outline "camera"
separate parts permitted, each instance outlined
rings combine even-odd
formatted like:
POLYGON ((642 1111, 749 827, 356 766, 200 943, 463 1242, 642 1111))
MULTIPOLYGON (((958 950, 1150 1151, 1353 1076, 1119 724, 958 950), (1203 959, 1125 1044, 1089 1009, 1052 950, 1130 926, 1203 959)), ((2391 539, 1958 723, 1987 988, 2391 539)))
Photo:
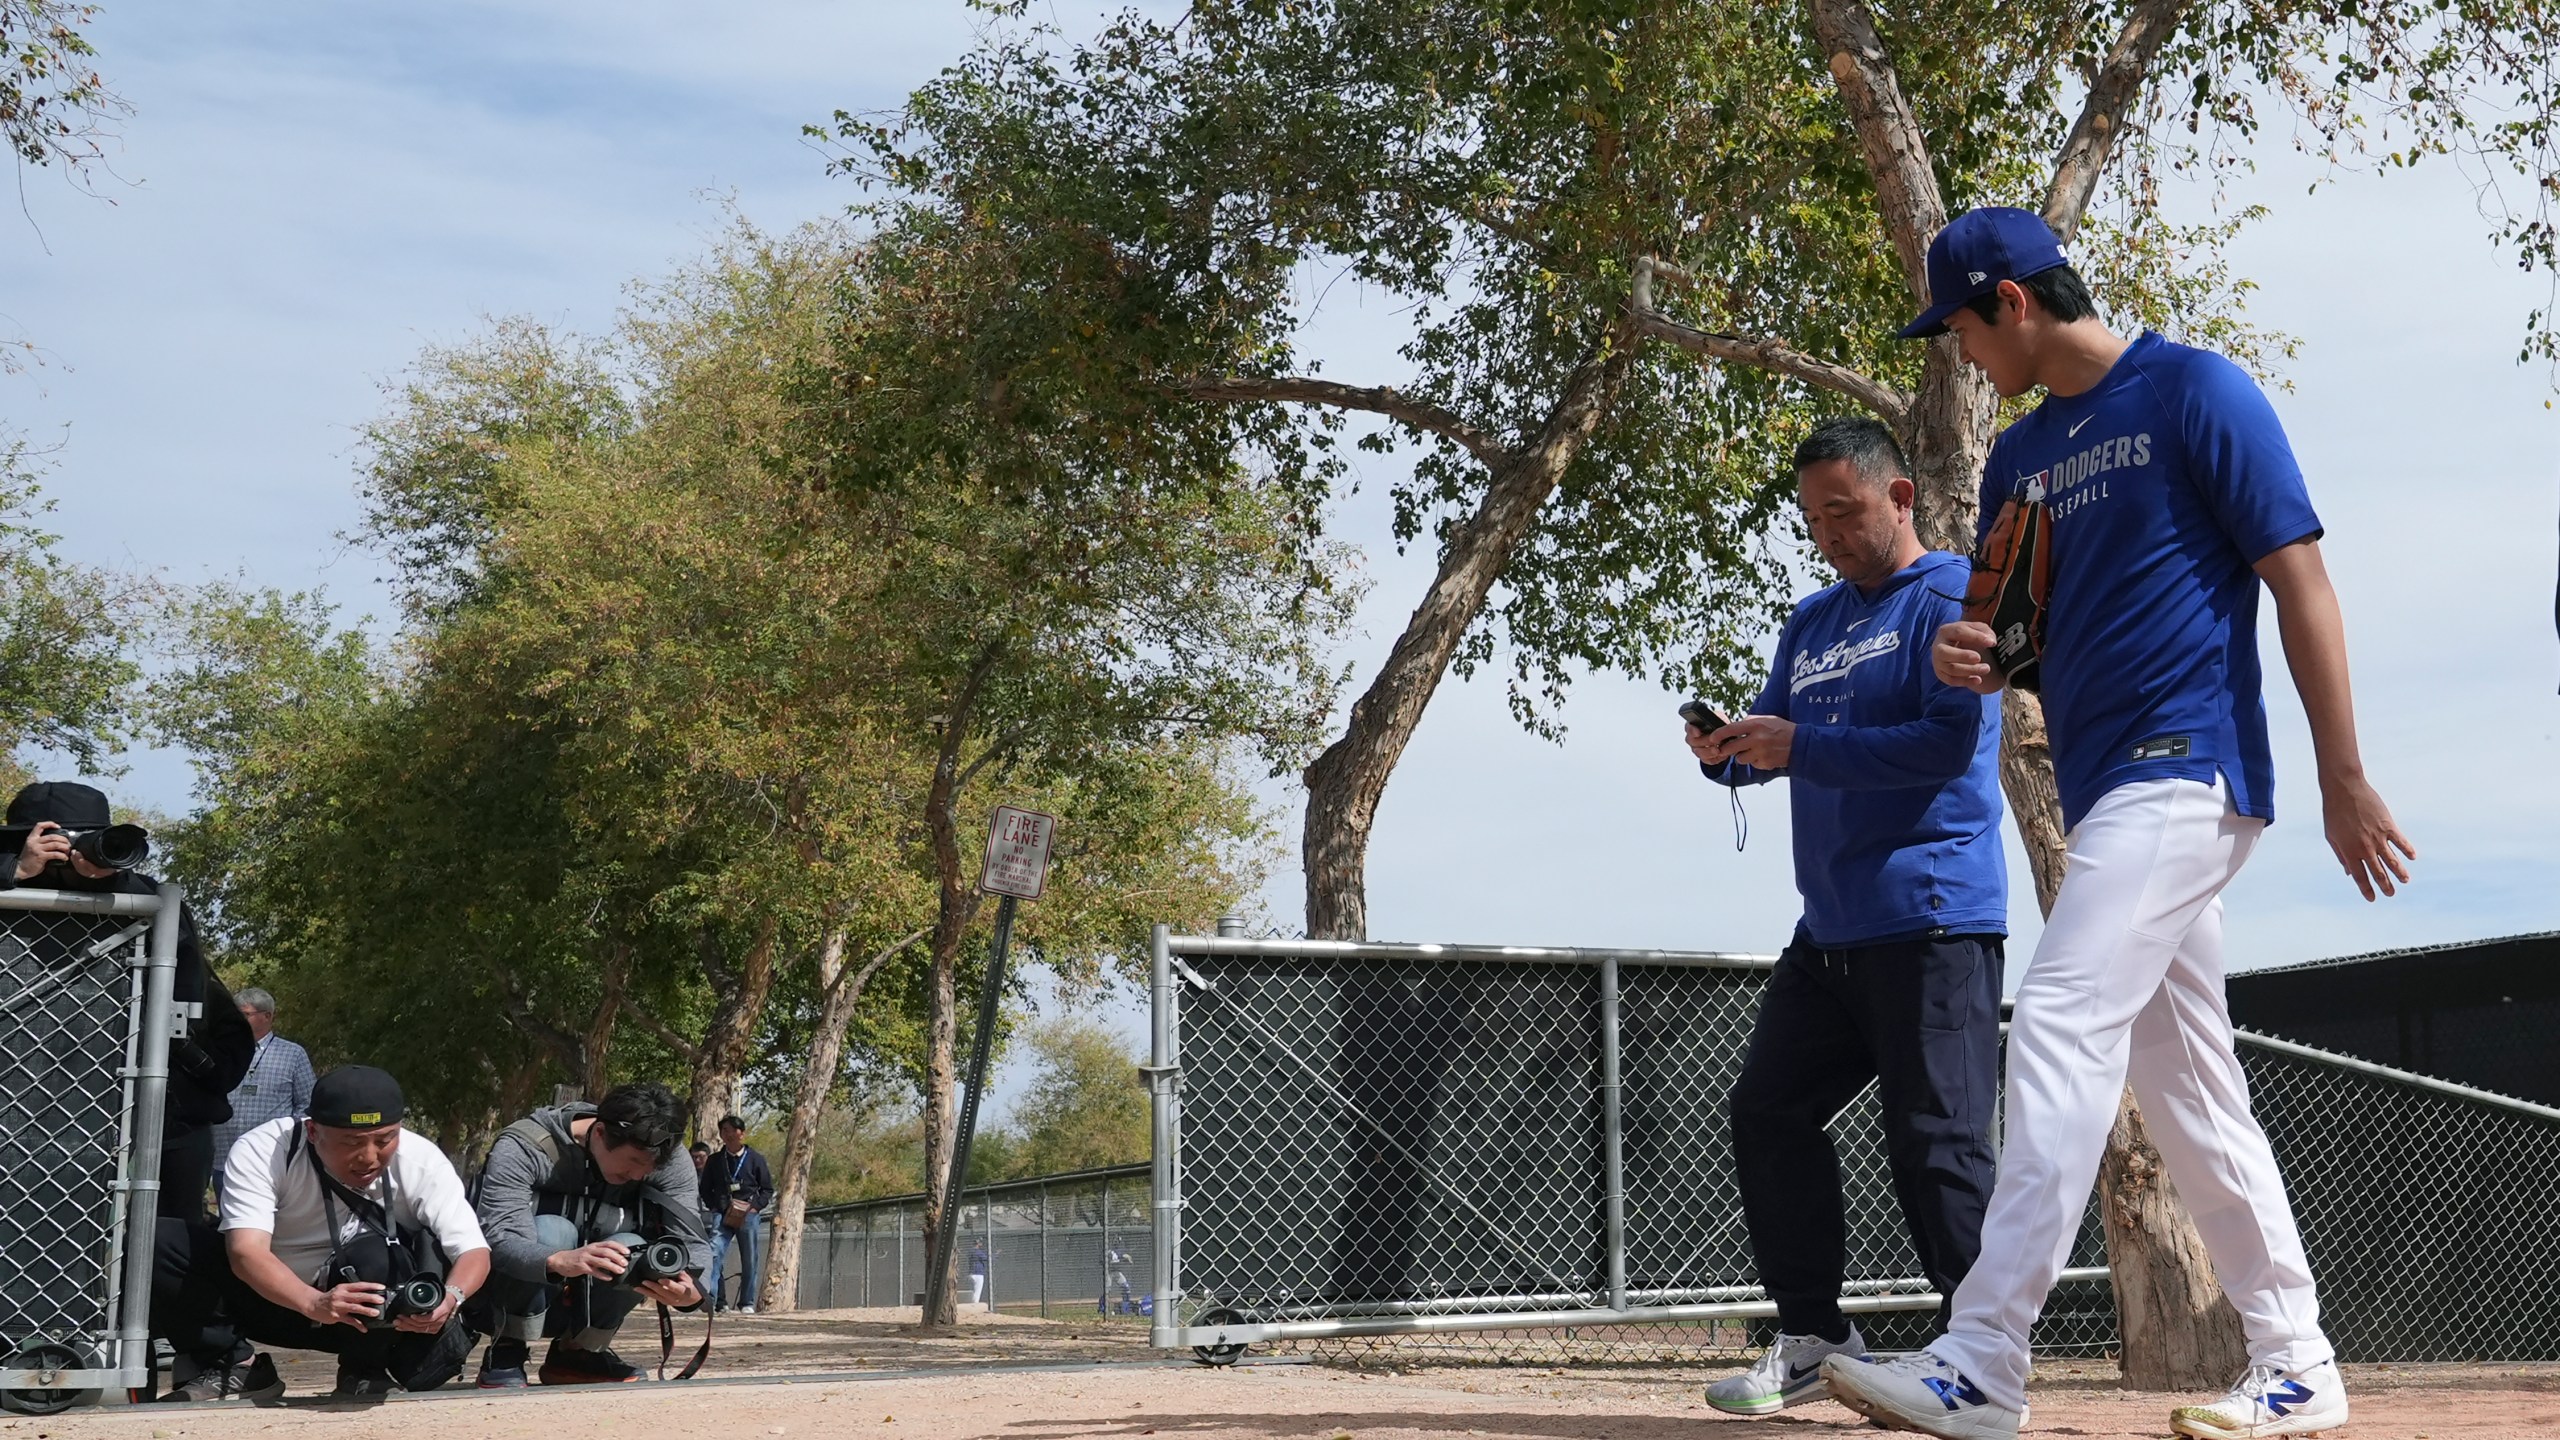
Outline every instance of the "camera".
MULTIPOLYGON (((72 851, 100 869, 133 870, 147 863, 152 851, 146 828, 132 823, 79 829, 60 827, 69 836, 72 851)), ((30 825, 0 827, 0 849, 22 849, 35 827, 30 825)))
POLYGON ((637 1234, 625 1232, 605 1237, 608 1242, 623 1245, 628 1253, 628 1262, 624 1271, 610 1283, 620 1286, 629 1287, 653 1281, 673 1279, 687 1272, 687 1251, 683 1242, 673 1239, 645 1240, 637 1234))
POLYGON ((445 1284, 436 1276, 420 1276, 385 1287, 385 1295, 380 1314, 370 1322, 368 1328, 387 1328, 395 1321, 407 1317, 431 1315, 443 1304, 447 1293, 445 1284))

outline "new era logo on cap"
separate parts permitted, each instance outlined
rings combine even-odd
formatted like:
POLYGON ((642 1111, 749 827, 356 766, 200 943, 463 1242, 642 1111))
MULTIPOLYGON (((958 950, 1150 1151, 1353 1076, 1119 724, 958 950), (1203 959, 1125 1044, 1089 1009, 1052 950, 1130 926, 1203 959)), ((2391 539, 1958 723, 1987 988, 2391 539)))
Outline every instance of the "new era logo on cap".
POLYGON ((1945 332, 1947 317, 1968 302, 1992 292, 2002 281, 2015 281, 2067 263, 2057 237, 2037 214, 2012 207, 1983 207, 1956 217, 1932 240, 1926 263, 1931 303, 1921 315, 1898 333, 1903 338, 1924 338, 1945 332))

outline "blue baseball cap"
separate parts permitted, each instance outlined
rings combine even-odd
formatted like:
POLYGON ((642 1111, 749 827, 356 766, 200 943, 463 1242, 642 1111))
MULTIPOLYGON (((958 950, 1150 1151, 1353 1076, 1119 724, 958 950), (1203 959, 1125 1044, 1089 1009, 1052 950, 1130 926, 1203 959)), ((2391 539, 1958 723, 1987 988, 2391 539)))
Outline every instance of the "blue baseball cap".
POLYGON ((1945 332, 1947 316, 1970 301, 1992 292, 2001 281, 2014 281, 2067 264, 2060 241, 2038 214, 2013 207, 1983 207, 1966 212, 1948 223, 1930 243, 1926 265, 1932 304, 1898 333, 1900 338, 1928 338, 1945 332))

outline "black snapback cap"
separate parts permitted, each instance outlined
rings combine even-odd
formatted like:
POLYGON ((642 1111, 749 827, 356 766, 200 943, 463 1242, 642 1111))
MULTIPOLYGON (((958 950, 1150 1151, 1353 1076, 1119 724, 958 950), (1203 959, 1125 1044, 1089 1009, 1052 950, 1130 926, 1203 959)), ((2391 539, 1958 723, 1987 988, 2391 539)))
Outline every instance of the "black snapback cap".
POLYGON ((348 1129, 374 1129, 399 1123, 404 1114, 404 1098, 397 1080, 386 1071, 371 1066, 347 1065, 333 1069, 314 1083, 307 1114, 315 1124, 348 1129))

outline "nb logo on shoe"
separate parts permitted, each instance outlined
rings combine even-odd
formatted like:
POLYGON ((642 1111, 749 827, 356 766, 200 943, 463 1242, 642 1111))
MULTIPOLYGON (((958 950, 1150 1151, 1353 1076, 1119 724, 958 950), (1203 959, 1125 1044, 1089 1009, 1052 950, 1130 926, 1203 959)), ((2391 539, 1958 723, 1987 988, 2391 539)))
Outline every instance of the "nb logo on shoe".
POLYGON ((2278 1418, 2287 1416, 2293 1408, 2301 1406, 2310 1401, 2314 1392, 2298 1380, 2288 1380, 2280 1387, 2267 1391, 2263 1398, 2268 1410, 2278 1418))
POLYGON ((1978 1406, 1988 1405, 1987 1398, 1970 1381, 1960 1377, 1954 1381, 1934 1376, 1924 1377, 1923 1382, 1939 1399, 1949 1413, 1958 1410, 1960 1403, 1978 1406))

